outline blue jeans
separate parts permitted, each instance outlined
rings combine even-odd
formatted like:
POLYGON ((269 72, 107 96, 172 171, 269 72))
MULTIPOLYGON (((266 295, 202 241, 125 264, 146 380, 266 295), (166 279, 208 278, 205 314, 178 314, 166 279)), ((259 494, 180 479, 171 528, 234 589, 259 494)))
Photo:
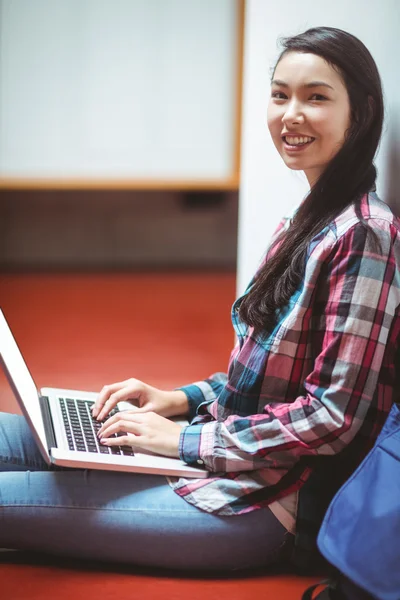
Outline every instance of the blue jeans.
POLYGON ((293 537, 288 533, 268 508, 237 516, 221 517, 201 511, 177 495, 170 487, 163 476, 144 475, 91 470, 62 469, 47 466, 41 456, 25 420, 22 416, 0 413, 0 548, 18 549, 43 552, 55 555, 175 569, 230 570, 263 567, 283 558, 293 537))

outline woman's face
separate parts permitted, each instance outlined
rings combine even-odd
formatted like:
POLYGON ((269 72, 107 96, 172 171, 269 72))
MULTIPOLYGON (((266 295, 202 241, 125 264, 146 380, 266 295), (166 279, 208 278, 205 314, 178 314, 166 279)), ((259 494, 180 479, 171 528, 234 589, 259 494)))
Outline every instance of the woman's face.
POLYGON ((282 57, 275 70, 271 88, 271 96, 268 108, 268 126, 274 143, 285 163, 291 169, 304 171, 311 186, 319 177, 327 165, 344 143, 346 132, 350 125, 350 103, 346 88, 339 73, 321 57, 310 53, 289 52, 282 57))

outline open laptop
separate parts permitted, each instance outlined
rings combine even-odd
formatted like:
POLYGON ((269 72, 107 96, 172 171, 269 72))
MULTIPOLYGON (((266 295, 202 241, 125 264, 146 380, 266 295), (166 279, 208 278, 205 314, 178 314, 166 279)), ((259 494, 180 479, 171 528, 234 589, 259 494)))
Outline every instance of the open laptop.
MULTIPOLYGON (((30 427, 42 455, 47 464, 53 464, 73 468, 96 469, 201 478, 207 477, 209 473, 205 469, 189 466, 179 459, 165 457, 158 455, 133 451, 131 447, 116 446, 112 448, 98 443, 96 432, 101 425, 91 416, 90 409, 97 397, 97 393, 51 388, 43 388, 38 391, 31 375, 4 316, 0 309, 0 361, 22 411, 30 427)), ((132 405, 122 401, 115 410, 133 409, 132 405)), ((177 421, 183 424, 188 422, 177 421)))

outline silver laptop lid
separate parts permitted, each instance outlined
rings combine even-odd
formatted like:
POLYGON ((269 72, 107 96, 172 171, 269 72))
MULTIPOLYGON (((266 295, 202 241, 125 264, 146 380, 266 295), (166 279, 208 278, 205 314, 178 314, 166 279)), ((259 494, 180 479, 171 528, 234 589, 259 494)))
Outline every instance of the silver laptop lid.
POLYGON ((2 311, 0 309, 0 360, 4 368, 7 377, 22 411, 28 422, 42 454, 47 463, 51 463, 47 446, 44 425, 39 400, 39 395, 33 379, 12 334, 2 311))

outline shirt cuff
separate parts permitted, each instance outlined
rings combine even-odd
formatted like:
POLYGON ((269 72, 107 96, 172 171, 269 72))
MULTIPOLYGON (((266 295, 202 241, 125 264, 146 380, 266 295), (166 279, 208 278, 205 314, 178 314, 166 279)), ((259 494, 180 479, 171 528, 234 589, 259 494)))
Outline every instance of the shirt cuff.
POLYGON ((200 455, 201 439, 201 433, 204 425, 190 425, 182 429, 179 442, 179 453, 181 460, 190 465, 203 465, 204 463, 200 455))
POLYGON ((215 421, 206 423, 190 425, 183 428, 180 435, 179 446, 179 455, 182 461, 190 465, 195 466, 203 465, 207 470, 216 472, 215 457, 215 451, 214 447, 215 443, 216 428, 219 424, 215 421))

